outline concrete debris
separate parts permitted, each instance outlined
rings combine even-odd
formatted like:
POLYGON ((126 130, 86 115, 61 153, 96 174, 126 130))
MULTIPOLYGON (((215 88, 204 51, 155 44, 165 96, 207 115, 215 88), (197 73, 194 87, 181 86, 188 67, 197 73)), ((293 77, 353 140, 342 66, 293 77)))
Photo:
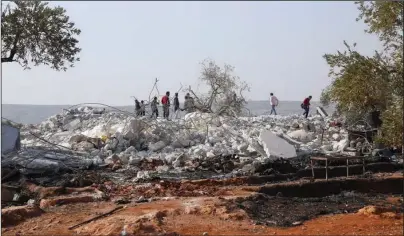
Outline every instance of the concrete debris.
POLYGON ((314 139, 313 132, 309 132, 305 130, 301 129, 302 130, 296 130, 289 133, 287 135, 293 139, 304 143, 307 143, 313 140, 314 139))
POLYGON ((322 108, 324 107, 318 107, 316 108, 317 114, 318 114, 322 116, 323 117, 327 117, 328 116, 327 112, 322 108))
POLYGON ((260 141, 262 144, 267 155, 267 157, 272 158, 283 158, 287 159, 292 158, 297 156, 295 147, 293 146, 283 139, 279 137, 270 131, 262 131, 260 135, 260 141))
MULTIPOLYGON (((113 112, 91 107, 78 107, 53 116, 38 125, 26 125, 21 128, 21 142, 26 148, 16 153, 4 156, 1 163, 7 165, 19 165, 23 173, 42 173, 47 171, 58 172, 67 169, 75 168, 84 169, 92 167, 103 167, 108 164, 116 169, 136 167, 143 171, 188 171, 212 169, 218 172, 243 170, 243 163, 237 158, 227 160, 226 157, 243 156, 249 156, 255 161, 264 163, 267 159, 303 157, 322 149, 325 153, 334 152, 343 152, 349 145, 347 131, 340 127, 330 127, 326 124, 331 123, 331 118, 318 115, 305 119, 300 115, 283 116, 233 117, 220 117, 213 114, 195 112, 187 114, 184 119, 171 121, 163 119, 153 119, 146 117, 136 117, 120 112, 113 112)), ((13 135, 9 147, 13 147, 18 134, 11 129, 13 135)), ((246 167, 245 171, 249 172, 254 168, 246 167)), ((142 173, 138 178, 145 178, 142 173)), ((359 141, 354 144, 363 145, 359 141)))

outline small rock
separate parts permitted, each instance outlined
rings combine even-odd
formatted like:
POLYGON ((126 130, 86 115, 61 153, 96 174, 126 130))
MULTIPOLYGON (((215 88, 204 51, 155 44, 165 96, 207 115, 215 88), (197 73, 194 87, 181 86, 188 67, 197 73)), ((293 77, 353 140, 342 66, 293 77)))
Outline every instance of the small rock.
POLYGON ((140 157, 134 156, 130 156, 129 159, 129 164, 132 165, 139 165, 141 163, 142 159, 140 157))
POLYGON ((139 171, 137 174, 137 178, 140 179, 146 179, 150 178, 149 172, 147 171, 139 171))
POLYGON ((131 202, 130 200, 124 197, 121 197, 115 200, 114 201, 115 204, 127 204, 131 202))
POLYGON ((206 153, 206 157, 208 158, 212 158, 216 156, 213 152, 214 151, 210 151, 206 153))
POLYGON ((118 155, 114 154, 110 156, 105 159, 105 163, 108 164, 114 164, 120 160, 118 155))
POLYGON ((300 221, 295 221, 297 222, 293 222, 292 225, 295 226, 301 225, 303 223, 300 221))
POLYGON ((160 173, 168 172, 169 170, 169 166, 165 165, 161 166, 158 166, 156 169, 157 172, 160 173))
POLYGON ((166 148, 166 143, 163 141, 158 141, 157 143, 151 144, 149 146, 149 150, 155 152, 162 150, 165 146, 166 148))
POLYGON ((340 135, 336 133, 335 132, 332 136, 332 137, 334 140, 339 141, 340 139, 340 135))
POLYGON ((35 199, 30 199, 27 201, 27 205, 30 206, 34 206, 36 202, 35 199))
POLYGON ((203 149, 199 148, 198 148, 194 150, 194 154, 198 156, 203 156, 205 153, 203 149))

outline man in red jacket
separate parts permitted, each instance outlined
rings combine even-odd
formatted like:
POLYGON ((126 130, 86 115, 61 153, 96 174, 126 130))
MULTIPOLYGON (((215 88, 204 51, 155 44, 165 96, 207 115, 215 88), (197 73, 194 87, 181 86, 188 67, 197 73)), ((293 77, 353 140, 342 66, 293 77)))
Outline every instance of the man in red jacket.
POLYGON ((312 96, 308 96, 310 97, 305 98, 302 104, 301 105, 301 106, 304 110, 305 112, 302 114, 306 117, 304 118, 307 118, 309 113, 310 101, 312 98, 312 96))
POLYGON ((167 119, 169 118, 169 113, 170 101, 169 99, 170 93, 171 92, 167 91, 165 97, 164 95, 161 101, 163 106, 163 117, 167 119))

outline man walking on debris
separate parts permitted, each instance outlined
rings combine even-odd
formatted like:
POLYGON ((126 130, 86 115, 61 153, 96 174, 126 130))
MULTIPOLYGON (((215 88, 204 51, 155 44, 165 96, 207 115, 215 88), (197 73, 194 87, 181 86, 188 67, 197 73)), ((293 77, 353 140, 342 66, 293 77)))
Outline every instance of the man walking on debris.
POLYGON ((167 91, 165 97, 164 95, 161 101, 163 106, 163 117, 166 119, 170 118, 169 117, 169 113, 170 101, 169 99, 170 93, 171 92, 167 91))
POLYGON ((305 98, 302 104, 301 103, 301 107, 304 109, 304 113, 303 114, 305 117, 306 118, 308 117, 310 105, 310 101, 312 98, 312 96, 308 96, 310 97, 305 98))
POLYGON ((153 118, 155 114, 156 119, 158 116, 158 102, 157 97, 154 97, 152 102, 151 103, 151 109, 152 113, 151 117, 153 118))
POLYGON ((270 115, 272 115, 274 113, 276 116, 277 114, 275 107, 278 106, 279 101, 278 100, 276 96, 275 97, 273 93, 270 93, 270 100, 271 110, 270 115))

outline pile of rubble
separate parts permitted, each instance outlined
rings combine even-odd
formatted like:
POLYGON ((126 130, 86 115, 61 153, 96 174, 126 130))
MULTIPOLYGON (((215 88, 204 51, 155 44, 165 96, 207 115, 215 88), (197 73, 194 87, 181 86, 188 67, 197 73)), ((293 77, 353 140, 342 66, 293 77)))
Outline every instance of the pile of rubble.
POLYGON ((154 163, 153 170, 161 172, 206 170, 216 165, 228 165, 227 170, 214 169, 218 172, 253 172, 257 165, 280 158, 287 159, 301 159, 316 152, 330 153, 341 152, 349 146, 347 131, 343 128, 330 125, 330 118, 318 115, 305 119, 299 115, 283 116, 236 117, 221 117, 211 114, 197 112, 188 114, 182 119, 173 120, 153 119, 146 117, 136 117, 129 113, 108 110, 90 107, 78 107, 53 116, 38 125, 24 125, 20 131, 21 144, 23 148, 18 152, 3 155, 2 164, 18 166, 24 170, 30 172, 59 171, 63 169, 110 165, 116 170, 130 168, 136 170, 139 178, 149 175, 142 168, 148 163, 154 163))

